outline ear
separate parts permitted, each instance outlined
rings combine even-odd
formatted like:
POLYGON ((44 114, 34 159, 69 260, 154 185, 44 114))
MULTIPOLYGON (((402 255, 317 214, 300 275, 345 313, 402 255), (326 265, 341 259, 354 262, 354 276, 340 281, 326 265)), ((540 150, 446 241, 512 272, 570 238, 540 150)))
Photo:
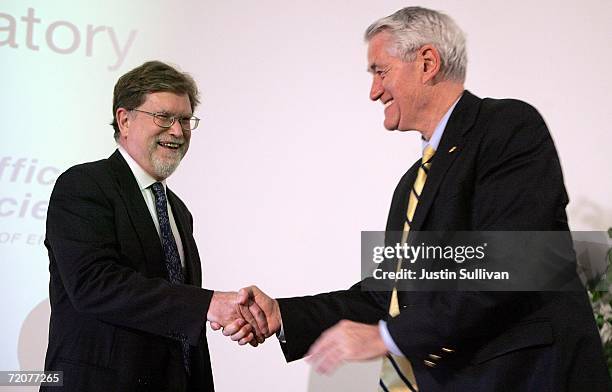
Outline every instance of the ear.
POLYGON ((420 61, 422 66, 421 72, 422 78, 422 82, 425 84, 434 81, 437 74, 439 73, 441 65, 441 58, 439 53, 437 49, 431 45, 429 44, 423 46, 419 49, 417 53, 417 57, 420 61))
POLYGON ((118 125, 120 132, 120 137, 125 137, 127 136, 129 132, 130 120, 129 112, 127 109, 123 108, 118 108, 115 115, 117 120, 118 125))

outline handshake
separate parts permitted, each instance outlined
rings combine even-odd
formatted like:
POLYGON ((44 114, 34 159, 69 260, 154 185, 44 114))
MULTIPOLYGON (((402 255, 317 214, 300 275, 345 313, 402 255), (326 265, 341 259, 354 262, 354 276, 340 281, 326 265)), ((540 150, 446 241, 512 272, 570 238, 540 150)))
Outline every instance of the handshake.
MULTIPOLYGON (((240 289, 238 292, 214 292, 207 316, 213 330, 222 329, 223 334, 242 345, 249 344, 256 347, 269 337, 281 330, 282 322, 279 304, 277 300, 268 296, 255 286, 240 289)), ((306 354, 306 361, 312 365, 317 372, 328 374, 332 372, 345 361, 361 361, 379 358, 387 354, 387 347, 382 338, 377 324, 369 324, 346 320, 340 320, 334 325, 321 333, 311 346, 306 354)), ((303 329, 300 333, 308 334, 311 332, 303 329)), ((294 324, 294 333, 297 328, 294 324)))
POLYGON ((281 317, 278 302, 267 295, 255 286, 240 289, 238 292, 223 292, 215 291, 212 298, 207 315, 207 319, 210 323, 213 330, 222 329, 223 334, 230 337, 233 341, 237 341, 240 346, 248 343, 255 347, 280 330, 281 326, 281 317))

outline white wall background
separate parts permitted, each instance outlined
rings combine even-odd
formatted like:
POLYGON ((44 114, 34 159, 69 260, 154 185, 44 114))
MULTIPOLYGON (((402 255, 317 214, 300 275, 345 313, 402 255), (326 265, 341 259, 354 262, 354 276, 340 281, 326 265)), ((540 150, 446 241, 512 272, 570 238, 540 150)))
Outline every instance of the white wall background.
MULTIPOLYGON (((202 91, 203 103, 196 113, 203 121, 193 136, 189 154, 168 183, 186 202, 195 217, 196 236, 203 261, 205 287, 228 291, 254 282, 274 296, 292 296, 346 288, 359 279, 360 230, 383 230, 391 195, 397 180, 418 156, 420 141, 415 133, 388 133, 382 126, 382 105, 368 100, 369 82, 362 32, 371 22, 409 4, 399 1, 242 1, 126 2, 114 0, 88 2, 31 0, 0 2, 0 96, 3 127, 0 157, 7 165, 0 174, 0 264, 4 273, 0 278, 0 369, 41 369, 47 335, 47 257, 38 237, 44 234, 44 220, 32 208, 43 208, 53 186, 39 183, 35 176, 48 167, 64 170, 73 164, 107 157, 114 150, 111 122, 112 87, 121 74, 151 58, 171 62, 194 75, 202 91), (110 27, 121 46, 135 29, 136 35, 116 71, 117 55, 111 43, 110 27), (75 34, 65 23, 50 29, 56 21, 70 22, 81 37, 70 54, 59 54, 50 46, 71 49, 75 34), (92 39, 91 56, 87 51, 87 26, 108 26, 92 39), (32 32, 28 42, 28 7, 41 22, 31 22, 32 32), (15 163, 22 157, 25 166, 13 179, 15 163)), ((467 33, 469 59, 467 88, 481 96, 520 98, 534 104, 545 117, 558 148, 571 201, 568 211, 573 230, 606 229, 612 225, 610 162, 612 112, 609 107, 612 79, 609 68, 612 57, 612 3, 608 0, 562 1, 422 1, 420 5, 448 12, 467 33)), ((377 365, 347 367, 331 378, 313 377, 304 361, 286 365, 277 343, 273 339, 256 349, 235 346, 218 334, 208 332, 217 391, 251 390, 284 391, 325 390, 328 385, 344 385, 344 390, 371 390, 376 383, 377 365)))

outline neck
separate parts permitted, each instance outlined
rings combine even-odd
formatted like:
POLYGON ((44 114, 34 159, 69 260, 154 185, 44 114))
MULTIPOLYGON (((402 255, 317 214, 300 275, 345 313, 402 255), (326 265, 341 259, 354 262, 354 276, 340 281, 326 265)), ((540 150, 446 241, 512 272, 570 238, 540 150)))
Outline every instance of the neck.
POLYGON ((435 84, 432 88, 427 105, 422 116, 423 122, 417 129, 425 140, 430 140, 437 126, 443 117, 456 100, 460 97, 464 90, 464 87, 462 83, 447 81, 443 81, 435 84))

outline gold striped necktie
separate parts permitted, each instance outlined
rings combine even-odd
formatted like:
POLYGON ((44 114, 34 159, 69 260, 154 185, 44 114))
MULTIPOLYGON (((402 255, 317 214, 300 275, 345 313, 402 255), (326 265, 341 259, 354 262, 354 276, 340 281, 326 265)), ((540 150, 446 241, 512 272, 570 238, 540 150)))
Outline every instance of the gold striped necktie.
MULTIPOLYGON (((383 360, 379 384, 379 391, 388 392, 393 392, 418 391, 416 380, 410 361, 405 357, 388 354, 383 360)), ((429 144, 424 150, 422 159, 412 188, 410 192, 408 206, 405 218, 401 242, 405 243, 407 239, 419 199, 423 190, 435 151, 429 144)), ((392 291, 389 311, 389 315, 393 317, 397 316, 400 312, 398 300, 397 287, 395 286, 392 291)), ((397 272, 401 269, 402 260, 399 259, 397 265, 397 272)))

